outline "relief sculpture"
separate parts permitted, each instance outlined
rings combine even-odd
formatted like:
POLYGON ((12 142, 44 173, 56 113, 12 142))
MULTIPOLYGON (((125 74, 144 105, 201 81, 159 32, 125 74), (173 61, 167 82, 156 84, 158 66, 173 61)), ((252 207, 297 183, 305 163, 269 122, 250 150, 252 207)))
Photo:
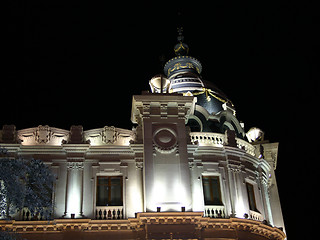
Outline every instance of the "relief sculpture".
POLYGON ((115 127, 112 126, 108 127, 110 126, 105 126, 103 131, 102 134, 102 140, 103 142, 108 144, 112 144, 117 141, 118 133, 116 132, 115 127))
POLYGON ((43 126, 41 125, 40 124, 34 133, 35 141, 39 144, 45 144, 49 142, 53 134, 49 126, 47 125, 43 126))

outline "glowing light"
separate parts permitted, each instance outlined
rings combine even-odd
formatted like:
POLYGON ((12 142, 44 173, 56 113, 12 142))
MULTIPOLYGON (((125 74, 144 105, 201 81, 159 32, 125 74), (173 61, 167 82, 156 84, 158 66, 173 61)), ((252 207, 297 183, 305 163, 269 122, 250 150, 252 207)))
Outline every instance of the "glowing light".
POLYGON ((236 210, 236 217, 241 218, 245 218, 245 214, 247 214, 246 209, 243 204, 238 203, 235 210, 236 210))
POLYGON ((250 129, 246 134, 246 136, 250 143, 253 142, 259 141, 262 140, 263 142, 264 138, 264 133, 261 129, 254 127, 250 129))
POLYGON ((190 203, 188 203, 188 200, 186 192, 186 186, 184 186, 178 178, 175 178, 170 185, 170 187, 168 187, 166 181, 161 181, 161 179, 157 179, 155 182, 152 194, 149 197, 152 203, 152 206, 148 206, 154 211, 160 207, 162 212, 171 211, 180 211, 184 208, 186 210, 191 209, 190 203))
POLYGON ((81 170, 72 169, 68 169, 69 173, 67 199, 67 217, 70 218, 73 216, 70 214, 74 214, 75 218, 77 218, 81 217, 81 204, 82 200, 81 191, 82 185, 81 187, 82 182, 81 178, 82 172, 81 170))

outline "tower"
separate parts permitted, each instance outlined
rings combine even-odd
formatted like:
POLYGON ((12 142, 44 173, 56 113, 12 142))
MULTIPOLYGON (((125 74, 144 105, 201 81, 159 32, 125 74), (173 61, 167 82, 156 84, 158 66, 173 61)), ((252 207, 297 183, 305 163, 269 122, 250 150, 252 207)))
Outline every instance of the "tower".
POLYGON ((264 134, 259 128, 252 128, 246 133, 244 129, 244 124, 237 119, 235 106, 225 93, 212 83, 201 78, 202 66, 200 61, 188 55, 189 47, 183 40, 182 29, 178 29, 178 43, 174 46, 175 57, 167 61, 164 67, 164 75, 157 75, 150 80, 152 94, 133 97, 133 122, 138 124, 142 129, 144 148, 144 186, 146 211, 177 211, 181 208, 190 211, 204 211, 204 215, 208 217, 231 217, 261 221, 268 225, 284 227, 275 174, 277 159, 278 143, 270 143, 264 140, 264 134), (190 207, 181 201, 175 200, 176 206, 170 208, 171 198, 170 188, 175 189, 175 177, 181 180, 178 188, 189 194, 183 195, 189 203, 189 196, 192 203, 190 207), (169 143, 177 143, 178 135, 172 130, 174 126, 181 126, 179 136, 186 135, 186 141, 179 141, 178 147, 168 144, 169 149, 176 151, 172 156, 158 145, 164 138, 169 143), (189 169, 184 175, 179 175, 180 172, 171 167, 176 163, 177 169, 185 168, 185 151, 186 147, 189 169), (152 86, 156 79, 162 87, 161 93, 152 86), (158 128, 168 131, 167 135, 163 133, 158 136, 158 128), (182 122, 177 123, 179 116, 185 119, 185 129, 182 122), (179 156, 180 161, 171 162, 173 155, 179 156), (187 144, 184 149, 180 144, 187 144), (160 198, 166 201, 156 201, 160 198), (179 115, 179 109, 183 111, 179 115), (190 181, 186 180, 190 177, 190 181))

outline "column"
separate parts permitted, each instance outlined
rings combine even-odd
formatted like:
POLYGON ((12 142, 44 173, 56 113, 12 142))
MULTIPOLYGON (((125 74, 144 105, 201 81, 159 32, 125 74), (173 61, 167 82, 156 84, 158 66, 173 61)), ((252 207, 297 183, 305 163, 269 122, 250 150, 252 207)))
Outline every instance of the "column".
POLYGON ((65 210, 64 217, 69 218, 79 218, 83 217, 83 211, 82 207, 83 199, 83 162, 68 162, 67 165, 67 176, 66 197, 66 206, 65 210))

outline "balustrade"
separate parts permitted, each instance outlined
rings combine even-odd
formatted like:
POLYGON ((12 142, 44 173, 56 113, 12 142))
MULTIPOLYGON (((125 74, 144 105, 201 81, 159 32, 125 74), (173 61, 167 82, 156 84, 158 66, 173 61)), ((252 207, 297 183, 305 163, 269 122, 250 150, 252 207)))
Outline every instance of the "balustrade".
POLYGON ((191 132, 190 135, 192 144, 193 143, 198 142, 200 145, 205 146, 209 146, 213 145, 215 146, 222 147, 225 141, 225 135, 223 134, 215 133, 197 132, 191 132))
POLYGON ((264 220, 262 215, 259 213, 255 211, 250 210, 249 215, 250 213, 250 219, 258 221, 263 221, 264 220))
POLYGON ((97 206, 95 212, 95 218, 98 219, 105 219, 103 220, 112 219, 124 219, 124 211, 123 206, 97 206))
POLYGON ((215 218, 225 218, 227 217, 225 213, 225 207, 223 206, 205 206, 204 216, 206 217, 215 218))
MULTIPOLYGON (((224 146, 226 141, 225 138, 225 134, 218 133, 200 132, 191 132, 190 135, 191 141, 193 144, 197 143, 201 146, 209 146, 222 147, 224 146)), ((236 141, 238 148, 245 150, 249 155, 255 156, 255 148, 249 143, 244 140, 237 138, 236 137, 236 141)))
POLYGON ((44 220, 50 218, 50 216, 48 216, 48 209, 44 208, 43 210, 39 211, 32 212, 27 208, 25 207, 20 211, 19 218, 20 219, 24 221, 31 221, 44 220))
POLYGON ((255 156, 255 147, 249 143, 244 140, 237 138, 236 139, 236 140, 238 148, 245 150, 247 153, 253 156, 255 156))

